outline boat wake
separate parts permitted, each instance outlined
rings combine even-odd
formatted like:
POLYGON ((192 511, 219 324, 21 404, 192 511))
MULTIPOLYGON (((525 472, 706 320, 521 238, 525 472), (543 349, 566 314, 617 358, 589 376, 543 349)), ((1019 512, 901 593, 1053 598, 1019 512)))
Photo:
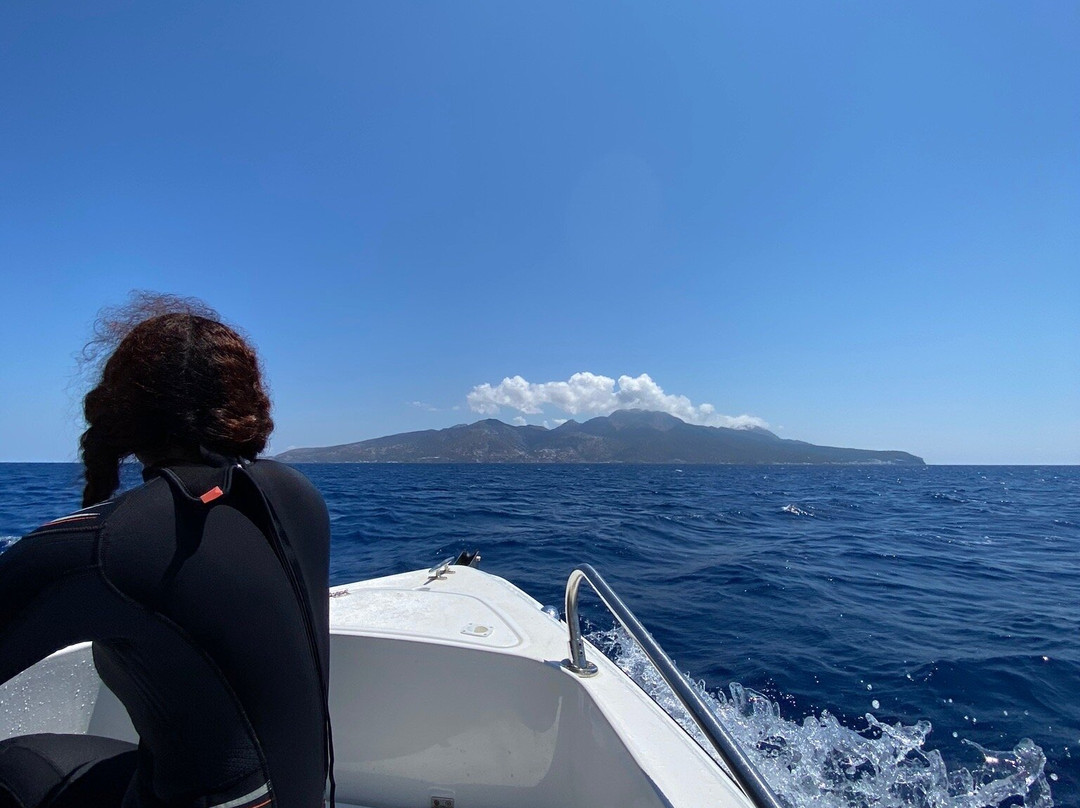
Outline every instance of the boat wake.
MULTIPOLYGON (((1023 739, 1009 752, 994 752, 968 741, 979 761, 970 768, 948 769, 940 752, 923 748, 932 724, 920 720, 913 725, 887 724, 866 713, 867 728, 859 731, 846 727, 827 711, 804 719, 801 724, 781 718, 779 705, 761 694, 732 682, 729 695, 709 692, 700 681, 695 688, 743 748, 779 796, 793 808, 1004 808, 1016 805, 1052 808, 1054 803, 1044 771, 1046 759, 1042 749, 1029 739, 1023 739)), ((640 649, 623 630, 592 631, 587 638, 617 664, 712 755, 710 744, 640 649)))
POLYGON ((2 552, 19 540, 19 537, 13 536, 0 536, 0 552, 2 552))

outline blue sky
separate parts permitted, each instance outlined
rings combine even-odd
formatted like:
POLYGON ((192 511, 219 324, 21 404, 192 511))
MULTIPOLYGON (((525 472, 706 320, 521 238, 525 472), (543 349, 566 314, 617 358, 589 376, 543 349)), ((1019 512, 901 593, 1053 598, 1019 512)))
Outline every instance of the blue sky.
POLYGON ((1080 463, 1080 5, 1073 3, 525 3, 15 2, 0 5, 0 266, 4 287, 0 337, 0 460, 72 460, 81 426, 74 358, 98 309, 142 288, 199 296, 250 335, 263 355, 277 411, 273 449, 343 442, 476 420, 502 400, 497 417, 540 423, 603 412, 604 400, 664 401, 689 412, 757 418, 781 435, 831 445, 907 450, 939 463, 1080 463), (575 373, 608 378, 612 398, 577 396, 575 373), (521 376, 517 399, 500 382, 521 376))

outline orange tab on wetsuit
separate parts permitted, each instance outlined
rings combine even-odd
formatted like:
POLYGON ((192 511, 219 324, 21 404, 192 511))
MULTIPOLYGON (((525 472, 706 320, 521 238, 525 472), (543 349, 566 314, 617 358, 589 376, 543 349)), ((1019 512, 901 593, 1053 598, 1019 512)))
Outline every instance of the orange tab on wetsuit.
POLYGON ((207 504, 222 496, 224 492, 219 486, 215 486, 203 494, 199 497, 200 501, 207 504))

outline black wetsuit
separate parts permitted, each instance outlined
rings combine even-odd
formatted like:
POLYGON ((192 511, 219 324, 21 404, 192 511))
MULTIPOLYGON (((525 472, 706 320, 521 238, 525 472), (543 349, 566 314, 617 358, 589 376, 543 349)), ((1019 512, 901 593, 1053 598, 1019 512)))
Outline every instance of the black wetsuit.
MULTIPOLYGON (((316 658, 328 670, 328 607, 329 519, 321 496, 301 473, 269 460, 245 466, 180 464, 145 472, 147 483, 109 501, 46 524, 0 555, 0 683, 53 652, 72 643, 91 640, 98 674, 125 706, 141 739, 136 753, 105 743, 105 752, 88 751, 81 756, 104 760, 116 771, 126 761, 123 804, 135 808, 315 808, 322 804, 327 764, 325 704, 316 658), (288 571, 270 540, 274 516, 292 548, 310 609, 306 618, 288 571)), ((30 758, 64 758, 50 768, 77 765, 88 772, 94 766, 50 749, 50 744, 95 743, 66 736, 37 736, 0 743, 0 806, 7 790, 26 802, 37 798, 27 784, 30 758)))

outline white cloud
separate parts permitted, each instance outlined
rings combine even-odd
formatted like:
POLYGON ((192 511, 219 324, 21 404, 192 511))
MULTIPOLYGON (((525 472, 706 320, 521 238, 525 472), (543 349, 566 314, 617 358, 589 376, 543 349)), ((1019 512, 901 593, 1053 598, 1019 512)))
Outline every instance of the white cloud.
POLYGON ((634 408, 666 412, 693 424, 739 428, 768 427, 763 419, 749 415, 730 416, 717 413, 713 405, 706 403, 695 405, 685 396, 668 394, 646 374, 635 377, 624 375, 617 380, 588 372, 574 373, 567 381, 532 383, 519 376, 505 378, 497 386, 486 383, 474 387, 467 397, 470 408, 479 413, 495 415, 504 407, 528 415, 541 414, 546 405, 572 415, 606 415, 616 410, 634 408))

